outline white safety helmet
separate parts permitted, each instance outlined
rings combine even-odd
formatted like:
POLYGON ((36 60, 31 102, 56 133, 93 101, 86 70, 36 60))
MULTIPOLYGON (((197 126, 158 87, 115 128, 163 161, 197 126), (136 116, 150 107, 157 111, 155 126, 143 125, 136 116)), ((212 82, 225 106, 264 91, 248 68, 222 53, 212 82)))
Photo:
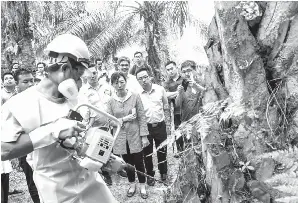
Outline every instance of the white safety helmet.
POLYGON ((68 61, 68 57, 69 57, 73 59, 77 62, 81 63, 84 67, 88 68, 88 67, 90 60, 90 54, 88 49, 87 46, 83 40, 76 36, 71 34, 61 34, 53 39, 48 45, 46 49, 45 48, 45 53, 53 59, 54 58, 55 63, 64 62, 68 61))

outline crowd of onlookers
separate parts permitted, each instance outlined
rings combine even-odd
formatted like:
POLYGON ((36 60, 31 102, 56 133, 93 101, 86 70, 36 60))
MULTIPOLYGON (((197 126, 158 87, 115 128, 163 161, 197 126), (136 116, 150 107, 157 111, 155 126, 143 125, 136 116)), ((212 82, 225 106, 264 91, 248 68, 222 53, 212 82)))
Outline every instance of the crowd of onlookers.
MULTIPOLYGON (((146 185, 155 186, 155 169, 152 158, 153 146, 157 147, 166 140, 171 131, 171 120, 173 120, 176 129, 183 122, 188 120, 193 116, 198 113, 202 101, 202 94, 205 89, 202 84, 197 65, 194 61, 186 60, 179 66, 173 61, 168 61, 165 65, 165 70, 166 74, 161 83, 157 84, 155 77, 158 75, 156 70, 149 66, 143 56, 143 52, 136 52, 133 58, 133 62, 128 57, 122 56, 118 58, 114 57, 110 66, 106 66, 101 59, 96 59, 93 63, 89 65, 89 72, 82 76, 78 99, 79 103, 88 103, 93 105, 100 109, 105 111, 119 119, 121 123, 121 129, 114 146, 113 153, 122 157, 124 161, 134 166, 137 172, 130 170, 117 172, 120 176, 127 177, 130 184, 127 194, 128 198, 132 196, 136 193, 136 173, 139 181, 141 197, 145 199, 149 196, 146 190, 146 185)), ((22 68, 20 64, 13 64, 10 71, 2 74, 1 104, 5 103, 8 99, 34 85, 36 85, 45 77, 47 77, 47 64, 40 62, 36 65, 35 72, 22 68)), ((87 128, 94 127, 100 128, 113 134, 113 123, 102 116, 97 114, 91 109, 85 107, 80 109, 80 113, 83 117, 83 121, 87 128)), ((38 194, 32 178, 32 170, 26 161, 26 157, 19 158, 19 164, 25 174, 30 194, 34 202, 39 202, 38 194)), ((168 172, 167 163, 167 150, 166 146, 157 151, 158 168, 161 181, 166 181, 168 172)), ((6 199, 9 192, 9 173, 13 170, 9 161, 4 161, 1 169, 2 193, 6 199)), ((185 137, 181 136, 176 142, 177 148, 176 159, 185 149, 185 137)), ((112 178, 108 172, 102 171, 102 175, 107 185, 112 185, 112 178)))

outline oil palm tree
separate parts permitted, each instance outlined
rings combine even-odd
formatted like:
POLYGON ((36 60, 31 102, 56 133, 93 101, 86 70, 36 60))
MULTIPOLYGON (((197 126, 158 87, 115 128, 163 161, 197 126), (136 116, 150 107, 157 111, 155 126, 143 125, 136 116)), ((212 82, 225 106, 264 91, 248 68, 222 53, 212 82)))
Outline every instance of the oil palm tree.
MULTIPOLYGON (((84 11, 79 15, 71 13, 68 15, 64 15, 62 20, 56 25, 53 30, 46 35, 42 36, 36 46, 37 53, 41 53, 44 47, 55 35, 66 32, 71 33, 83 38, 87 43, 93 57, 98 57, 106 59, 115 54, 120 49, 133 43, 145 46, 148 54, 148 64, 158 71, 162 65, 169 57, 167 35, 175 33, 183 34, 183 28, 186 26, 190 19, 188 12, 188 6, 187 1, 175 1, 171 2, 165 1, 146 1, 142 2, 135 2, 129 4, 125 2, 104 2, 104 9, 89 11, 84 11)), ((64 14, 68 10, 65 8, 64 14)))

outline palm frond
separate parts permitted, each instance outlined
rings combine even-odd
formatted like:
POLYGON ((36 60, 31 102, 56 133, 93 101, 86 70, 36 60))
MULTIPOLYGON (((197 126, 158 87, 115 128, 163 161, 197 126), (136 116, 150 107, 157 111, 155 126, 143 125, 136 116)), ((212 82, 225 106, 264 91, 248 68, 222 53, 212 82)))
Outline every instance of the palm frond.
MULTIPOLYGON (((201 112, 197 114, 187 121, 180 124, 180 126, 175 130, 174 135, 173 135, 162 143, 160 145, 157 149, 156 151, 167 145, 172 146, 175 142, 179 138, 187 133, 189 133, 185 131, 190 127, 187 126, 194 126, 196 130, 197 134, 203 138, 207 135, 211 128, 213 124, 213 119, 217 117, 221 112, 221 109, 227 105, 228 100, 223 100, 215 102, 209 103, 202 108, 202 112, 201 112)), ((192 136, 194 135, 189 135, 192 136)))
POLYGON ((227 106, 224 111, 220 116, 220 122, 224 122, 229 120, 231 118, 239 118, 239 116, 243 115, 246 111, 245 105, 240 101, 235 101, 227 106))
POLYGON ((298 179, 295 174, 296 173, 284 173, 273 176, 265 181, 265 182, 272 187, 274 186, 283 185, 287 185, 294 186, 298 187, 298 179))
POLYGON ((136 15, 132 15, 131 17, 124 19, 119 19, 115 20, 113 24, 115 26, 108 26, 93 39, 89 46, 90 51, 93 56, 100 56, 104 58, 107 57, 103 54, 105 50, 112 50, 115 45, 117 49, 119 49, 128 44, 134 33, 134 29, 133 24, 135 16, 136 15))
POLYGON ((294 195, 298 196, 298 186, 291 186, 282 185, 274 187, 273 188, 288 194, 294 195))
POLYGON ((165 6, 165 10, 167 10, 167 17, 171 19, 171 25, 174 29, 178 24, 178 28, 182 37, 183 33, 183 30, 186 26, 189 21, 189 13, 188 2, 186 1, 169 1, 165 6))
POLYGON ((84 28, 90 28, 89 24, 90 18, 94 18, 100 16, 95 13, 95 14, 90 17, 84 11, 84 2, 32 2, 30 3, 32 10, 34 24, 33 25, 34 30, 33 30, 36 35, 35 48, 37 56, 42 55, 44 49, 47 44, 56 36, 66 32, 70 30, 78 35, 82 34, 77 32, 80 30, 84 32, 84 28), (39 7, 38 11, 42 12, 40 13, 34 11, 39 7), (41 14, 44 18, 40 18, 41 14), (42 9, 43 12, 39 11, 42 9))
POLYGON ((275 200, 277 203, 297 203, 298 201, 298 196, 289 196, 287 197, 279 198, 275 200))
POLYGON ((296 175, 291 173, 281 173, 283 174, 278 174, 273 176, 270 178, 264 181, 267 183, 272 186, 275 185, 280 184, 278 183, 284 179, 289 179, 296 178, 296 175))
POLYGON ((254 161, 259 162, 263 159, 266 158, 271 158, 280 163, 284 164, 287 167, 285 168, 290 168, 295 164, 297 164, 298 158, 298 148, 296 147, 290 147, 289 149, 285 150, 278 150, 271 152, 262 154, 254 158, 254 161))

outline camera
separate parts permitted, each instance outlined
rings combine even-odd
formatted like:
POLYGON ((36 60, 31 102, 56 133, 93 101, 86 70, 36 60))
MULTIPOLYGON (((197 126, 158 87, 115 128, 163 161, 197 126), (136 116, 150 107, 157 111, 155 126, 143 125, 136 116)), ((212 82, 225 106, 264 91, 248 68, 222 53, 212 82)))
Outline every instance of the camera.
POLYGON ((186 91, 189 84, 189 81, 187 79, 183 79, 182 82, 181 86, 182 85, 184 89, 184 91, 186 91))

